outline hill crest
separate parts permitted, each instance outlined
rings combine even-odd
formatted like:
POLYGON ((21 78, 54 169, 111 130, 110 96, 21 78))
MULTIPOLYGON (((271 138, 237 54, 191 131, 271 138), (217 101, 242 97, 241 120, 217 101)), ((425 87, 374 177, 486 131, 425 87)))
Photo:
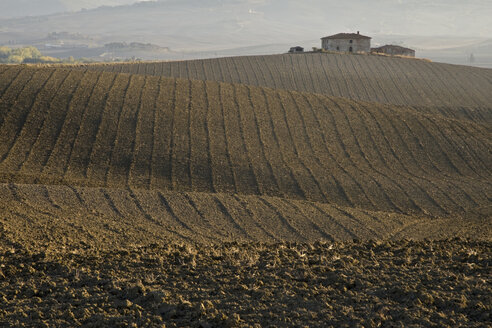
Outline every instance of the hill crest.
POLYGON ((293 54, 277 55, 230 57, 198 60, 163 62, 84 65, 79 68, 84 69, 128 73, 243 84, 314 93, 359 100, 405 106, 490 108, 492 101, 492 69, 486 69, 428 62, 420 60, 368 55, 353 55, 322 53, 293 54))

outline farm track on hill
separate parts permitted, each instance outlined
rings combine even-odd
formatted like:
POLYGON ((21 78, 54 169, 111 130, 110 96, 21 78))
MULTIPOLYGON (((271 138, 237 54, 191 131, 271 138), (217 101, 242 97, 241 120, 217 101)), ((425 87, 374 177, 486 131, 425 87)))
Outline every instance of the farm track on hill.
POLYGON ((492 70, 429 62, 423 60, 361 55, 349 55, 318 53, 306 53, 308 54, 289 55, 250 56, 166 62, 133 63, 82 65, 80 69, 163 76, 187 79, 217 81, 323 94, 331 96, 390 104, 426 108, 432 112, 456 115, 461 118, 469 116, 476 120, 492 122, 492 115, 490 109, 492 101, 492 70))
POLYGON ((334 204, 377 211, 436 216, 463 215, 469 210, 488 206, 492 197, 491 132, 486 124, 421 113, 412 109, 283 90, 278 90, 242 85, 148 76, 59 69, 37 69, 21 67, 12 67, 0 74, 2 82, 0 128, 0 178, 2 182, 53 184, 100 187, 231 193, 271 196, 334 204))

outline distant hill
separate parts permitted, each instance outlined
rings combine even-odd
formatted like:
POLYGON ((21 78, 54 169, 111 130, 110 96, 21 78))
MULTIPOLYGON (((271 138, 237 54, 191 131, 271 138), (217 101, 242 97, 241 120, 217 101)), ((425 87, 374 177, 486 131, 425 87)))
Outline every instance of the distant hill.
POLYGON ((0 3, 0 18, 9 18, 31 16, 35 16, 55 14, 70 11, 78 11, 84 9, 91 9, 106 5, 107 6, 112 6, 130 4, 140 1, 136 0, 2 0, 0 3))
POLYGON ((422 55, 431 54, 437 60, 450 63, 457 63, 474 66, 492 69, 492 40, 480 40, 470 44, 452 47, 448 47, 440 50, 435 50, 432 52, 423 52, 422 55))
POLYGON ((352 55, 317 53, 308 53, 300 55, 280 55, 233 57, 199 60, 146 63, 130 63, 82 66, 84 69, 175 77, 180 78, 220 81, 323 94, 327 95, 396 105, 417 106, 426 106, 432 112, 446 111, 445 107, 459 108, 467 107, 477 108, 470 115, 476 114, 474 119, 492 121, 492 114, 490 110, 492 102, 492 70, 428 62, 423 60, 362 55, 352 55))
POLYGON ((0 13, 11 8, 28 16, 31 8, 40 7, 40 13, 49 12, 52 6, 75 12, 54 14, 49 16, 15 19, 0 22, 0 44, 13 40, 19 43, 36 41, 53 32, 81 33, 101 40, 102 44, 112 42, 134 42, 152 43, 178 51, 197 52, 221 50, 272 44, 297 43, 303 40, 319 40, 314 44, 300 44, 308 48, 320 45, 319 38, 334 33, 360 30, 372 36, 401 34, 409 36, 449 35, 458 40, 467 36, 486 38, 492 34, 487 13, 490 9, 490 2, 486 0, 476 0, 466 1, 467 15, 463 15, 462 4, 458 1, 424 1, 420 0, 402 1, 384 0, 375 5, 362 0, 352 0, 346 3, 330 0, 315 0, 301 3, 291 0, 250 1, 240 0, 171 0, 149 1, 124 6, 93 8, 98 6, 130 3, 134 0, 106 0, 102 1, 86 0, 71 1, 61 0, 39 1, 22 1, 2 0, 0 6, 0 13), (85 7, 91 10, 76 11, 85 7), (443 10, 434 10, 437 5, 443 10))

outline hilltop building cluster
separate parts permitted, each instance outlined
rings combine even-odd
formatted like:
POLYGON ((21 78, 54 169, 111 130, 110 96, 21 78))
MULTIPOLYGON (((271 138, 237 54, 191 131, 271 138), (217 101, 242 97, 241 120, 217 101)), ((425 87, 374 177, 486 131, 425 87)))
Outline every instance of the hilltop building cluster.
MULTIPOLYGON (((393 56, 398 56, 415 57, 415 50, 395 45, 386 45, 379 47, 371 48, 371 42, 372 38, 361 34, 358 30, 357 33, 341 33, 321 38, 321 49, 327 51, 345 53, 366 53, 383 54, 393 56)), ((290 48, 289 53, 304 53, 304 48, 298 46, 290 48)))
POLYGON ((339 52, 358 53, 371 53, 391 55, 415 57, 415 50, 395 45, 386 45, 375 48, 371 48, 371 37, 363 35, 358 31, 355 33, 341 33, 321 38, 323 50, 339 52))

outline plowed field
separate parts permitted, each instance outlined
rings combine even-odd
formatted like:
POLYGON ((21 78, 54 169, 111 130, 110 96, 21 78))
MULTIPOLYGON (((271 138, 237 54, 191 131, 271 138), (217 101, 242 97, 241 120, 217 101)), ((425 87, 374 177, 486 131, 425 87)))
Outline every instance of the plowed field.
POLYGON ((146 189, 272 196, 403 214, 434 216, 464 215, 469 211, 489 206, 492 195, 492 162, 490 125, 418 112, 410 108, 394 107, 311 94, 239 85, 123 74, 72 71, 59 69, 34 69, 15 67, 0 75, 5 84, 0 95, 4 108, 0 120, 0 179, 6 183, 68 184, 74 186, 146 189))
POLYGON ((144 63, 66 67, 0 66, 0 326, 112 326, 191 327, 326 326, 489 326, 492 306, 490 284, 492 200, 492 71, 405 59, 325 54, 308 54, 297 56, 244 57, 169 63, 144 63))
POLYGON ((434 106, 433 111, 446 113, 451 106, 458 109, 462 107, 475 108, 490 121, 492 113, 485 109, 490 108, 492 101, 492 70, 438 63, 431 63, 424 60, 361 55, 351 55, 320 53, 308 53, 300 55, 289 55, 251 56, 168 62, 134 63, 86 65, 80 68, 86 69, 180 78, 228 82, 322 94, 353 99, 409 106, 434 106))

